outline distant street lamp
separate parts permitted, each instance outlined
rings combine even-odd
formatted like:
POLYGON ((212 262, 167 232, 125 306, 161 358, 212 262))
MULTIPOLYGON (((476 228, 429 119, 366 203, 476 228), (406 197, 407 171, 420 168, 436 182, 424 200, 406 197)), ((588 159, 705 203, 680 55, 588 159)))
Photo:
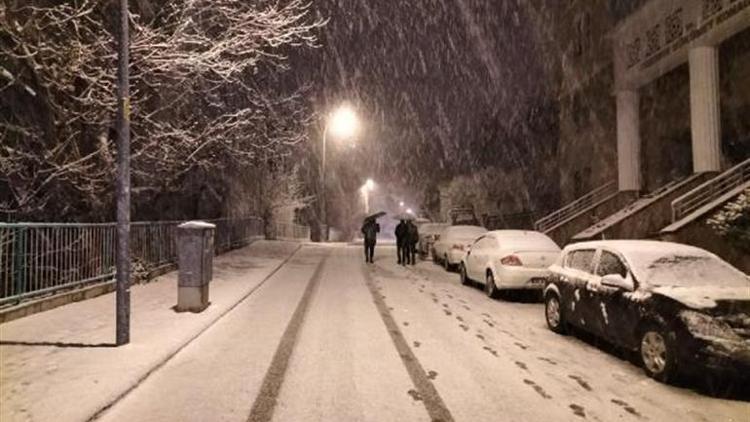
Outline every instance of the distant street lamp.
POLYGON ((375 184, 373 180, 368 178, 364 185, 360 189, 362 195, 364 200, 365 206, 365 213, 370 215, 369 196, 370 192, 374 190, 375 184))
POLYGON ((414 213, 412 209, 410 208, 409 207, 406 211, 406 213, 411 214, 413 215, 414 213))
POLYGON ((346 105, 342 105, 334 111, 328 115, 324 126, 322 151, 321 170, 321 206, 322 236, 324 241, 328 241, 328 230, 326 208, 326 186, 325 182, 326 174, 326 164, 327 136, 329 131, 337 138, 341 139, 353 137, 358 132, 359 126, 359 121, 356 114, 352 108, 346 105))

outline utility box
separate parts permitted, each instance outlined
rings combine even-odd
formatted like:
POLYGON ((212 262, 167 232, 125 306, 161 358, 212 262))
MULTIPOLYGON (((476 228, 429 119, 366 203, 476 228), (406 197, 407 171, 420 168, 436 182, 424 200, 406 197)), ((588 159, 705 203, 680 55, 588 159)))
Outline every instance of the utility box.
POLYGON ((212 277, 212 272, 214 248, 214 240, 215 224, 198 221, 191 221, 179 225, 177 231, 178 271, 178 302, 175 309, 179 312, 201 312, 209 306, 209 283, 212 277))

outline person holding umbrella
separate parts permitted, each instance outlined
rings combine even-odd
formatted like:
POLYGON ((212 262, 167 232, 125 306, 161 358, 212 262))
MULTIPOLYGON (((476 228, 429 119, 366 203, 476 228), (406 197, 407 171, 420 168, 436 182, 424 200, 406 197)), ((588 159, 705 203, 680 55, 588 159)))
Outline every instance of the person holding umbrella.
POLYGON ((361 232, 364 238, 364 245, 365 259, 367 263, 373 263, 375 244, 376 246, 377 235, 380 231, 380 227, 376 220, 377 217, 382 215, 385 213, 378 213, 365 218, 364 222, 361 228, 361 232))

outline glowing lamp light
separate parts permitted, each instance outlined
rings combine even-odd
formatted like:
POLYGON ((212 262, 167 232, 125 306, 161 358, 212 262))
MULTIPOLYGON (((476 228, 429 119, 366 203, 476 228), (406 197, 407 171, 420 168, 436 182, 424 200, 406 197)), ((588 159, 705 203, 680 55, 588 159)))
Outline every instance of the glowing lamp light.
POLYGON ((359 122, 356 114, 353 109, 347 106, 341 106, 331 114, 329 124, 329 129, 332 135, 338 138, 346 138, 353 137, 357 132, 359 128, 359 122))

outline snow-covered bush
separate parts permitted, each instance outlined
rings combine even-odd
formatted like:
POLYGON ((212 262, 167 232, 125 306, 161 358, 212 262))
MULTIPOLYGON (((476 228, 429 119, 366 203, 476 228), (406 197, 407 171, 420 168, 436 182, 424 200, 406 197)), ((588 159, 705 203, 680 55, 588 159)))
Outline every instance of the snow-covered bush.
POLYGON ((717 212, 707 220, 707 224, 716 232, 741 248, 750 251, 750 189, 747 189, 735 199, 727 203, 717 212))

